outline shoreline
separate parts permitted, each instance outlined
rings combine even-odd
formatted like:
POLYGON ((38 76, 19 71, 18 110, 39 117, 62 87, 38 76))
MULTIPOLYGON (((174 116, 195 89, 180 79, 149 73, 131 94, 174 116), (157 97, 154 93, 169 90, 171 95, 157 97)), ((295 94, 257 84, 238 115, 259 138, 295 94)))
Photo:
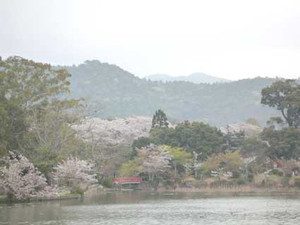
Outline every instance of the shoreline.
POLYGON ((207 190, 200 189, 196 190, 174 190, 158 191, 158 193, 167 194, 191 194, 191 195, 195 194, 199 194, 204 196, 205 197, 224 197, 229 196, 227 197, 242 196, 251 196, 255 197, 264 196, 266 197, 271 196, 299 196, 300 198, 300 190, 296 190, 278 189, 261 189, 245 190, 239 191, 241 190, 207 190))
POLYGON ((228 188, 224 188, 220 187, 222 188, 186 188, 166 189, 158 189, 157 192, 168 192, 189 193, 220 193, 218 192, 225 193, 299 193, 300 195, 300 189, 298 188, 262 188, 244 187, 228 188))
POLYGON ((80 199, 94 195, 100 194, 119 193, 140 193, 157 194, 168 195, 193 194, 200 194, 204 197, 218 197, 251 196, 255 197, 264 196, 300 196, 300 189, 291 189, 279 188, 275 189, 259 188, 243 188, 233 188, 229 189, 223 188, 205 189, 189 188, 165 189, 158 189, 157 191, 151 190, 128 190, 130 189, 119 190, 111 188, 103 189, 99 189, 91 193, 87 191, 84 195, 76 194, 72 194, 50 198, 37 197, 33 197, 27 200, 9 200, 6 195, 0 195, 0 204, 19 203, 37 202, 46 201, 55 201, 80 199))
POLYGON ((225 196, 223 197, 230 196, 254 196, 252 197, 259 196, 300 196, 300 189, 292 189, 280 188, 276 189, 258 188, 246 188, 226 189, 222 188, 206 189, 201 189, 193 188, 195 189, 185 188, 178 188, 176 189, 158 189, 157 191, 151 190, 130 190, 126 189, 124 190, 106 189, 101 191, 100 194, 111 193, 118 193, 116 192, 125 193, 133 193, 137 192, 142 193, 156 194, 169 195, 192 194, 190 195, 197 194, 202 195, 205 197, 220 197, 225 196))
POLYGON ((0 195, 0 204, 18 203, 25 203, 34 202, 49 201, 53 201, 68 200, 77 199, 81 199, 83 196, 79 194, 72 194, 64 196, 59 196, 50 198, 38 197, 34 197, 24 200, 18 200, 12 199, 14 200, 9 199, 7 195, 0 195))

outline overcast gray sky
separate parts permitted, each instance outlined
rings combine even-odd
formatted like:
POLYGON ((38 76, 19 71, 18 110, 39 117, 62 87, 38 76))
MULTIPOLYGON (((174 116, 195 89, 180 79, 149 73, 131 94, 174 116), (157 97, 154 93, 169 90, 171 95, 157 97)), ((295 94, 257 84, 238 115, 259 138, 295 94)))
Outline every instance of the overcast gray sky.
POLYGON ((172 75, 187 75, 194 72, 202 72, 221 77, 232 79, 260 76, 277 76, 294 78, 300 76, 300 0, 294 0, 225 0, 148 0, 39 0, 0 0, 0 55, 5 58, 12 55, 17 55, 37 61, 68 65, 78 64, 88 59, 98 59, 103 62, 115 64, 141 77, 147 75, 155 73, 166 73, 172 75))

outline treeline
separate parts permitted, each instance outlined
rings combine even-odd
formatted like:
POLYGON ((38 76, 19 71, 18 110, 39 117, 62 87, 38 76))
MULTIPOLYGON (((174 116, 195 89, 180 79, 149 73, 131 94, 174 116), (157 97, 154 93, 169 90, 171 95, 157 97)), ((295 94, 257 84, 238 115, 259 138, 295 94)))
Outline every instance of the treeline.
MULTIPOLYGON (((186 180, 200 181, 201 186, 214 186, 214 183, 228 185, 250 184, 260 187, 289 187, 296 186, 300 187, 300 177, 298 177, 300 170, 299 156, 300 150, 300 86, 298 81, 294 80, 276 81, 270 86, 262 89, 262 94, 261 103, 271 107, 274 107, 281 112, 282 117, 273 117, 268 121, 268 125, 262 132, 246 136, 243 130, 236 132, 229 129, 224 134, 217 129, 201 122, 192 122, 186 121, 173 127, 169 127, 166 114, 162 110, 158 110, 153 117, 152 126, 149 137, 140 137, 132 144, 133 150, 132 160, 122 166, 121 173, 128 175, 138 175, 145 174, 146 168, 144 168, 145 158, 145 149, 150 146, 158 152, 169 152, 170 168, 157 170, 157 178, 156 185, 160 181, 182 186, 186 185, 186 180), (154 148, 152 144, 156 144, 154 148)), ((259 122, 252 118, 248 120, 248 123, 259 126, 259 122)), ((153 150, 148 152, 152 155, 153 150)))
MULTIPOLYGON (((172 126, 163 110, 157 110, 153 117, 152 127, 148 135, 145 135, 145 129, 135 124, 143 120, 118 123, 121 127, 130 123, 134 124, 135 130, 130 130, 130 138, 138 137, 132 144, 124 141, 107 143, 110 139, 124 138, 119 132, 127 132, 122 128, 111 136, 107 136, 105 143, 93 132, 93 124, 83 117, 84 100, 71 98, 70 91, 70 74, 64 69, 54 68, 47 64, 38 63, 18 57, 11 57, 5 60, 0 60, 0 183, 0 193, 6 194, 13 198, 22 199, 34 196, 52 196, 67 189, 71 192, 82 193, 92 184, 100 184, 107 187, 112 187, 112 178, 120 176, 142 176, 146 188, 206 187, 221 184, 231 185, 252 184, 259 186, 299 186, 300 120, 300 86, 297 80, 278 81, 262 90, 261 103, 277 109, 283 116, 271 118, 268 125, 262 132, 247 136, 243 130, 222 132, 217 128, 202 122, 185 121, 172 126), (142 132, 143 137, 135 132, 142 132)), ((259 127, 259 122, 253 118, 247 122, 259 127)))

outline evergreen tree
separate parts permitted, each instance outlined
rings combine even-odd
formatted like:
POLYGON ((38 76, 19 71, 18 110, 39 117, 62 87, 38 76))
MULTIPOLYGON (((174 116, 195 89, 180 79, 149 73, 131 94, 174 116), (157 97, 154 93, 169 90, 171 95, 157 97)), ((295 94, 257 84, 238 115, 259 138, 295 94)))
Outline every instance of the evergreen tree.
POLYGON ((166 115, 163 110, 160 109, 156 111, 153 117, 152 122, 152 128, 158 127, 162 128, 160 127, 168 127, 169 123, 166 115))

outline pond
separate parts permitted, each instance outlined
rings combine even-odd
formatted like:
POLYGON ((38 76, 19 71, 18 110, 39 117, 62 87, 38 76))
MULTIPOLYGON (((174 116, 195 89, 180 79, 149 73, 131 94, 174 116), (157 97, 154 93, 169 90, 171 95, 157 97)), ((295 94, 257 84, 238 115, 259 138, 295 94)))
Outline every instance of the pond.
POLYGON ((143 193, 139 192, 121 193, 111 193, 101 194, 80 200, 70 200, 27 203, 7 204, 0 204, 0 224, 33 224, 37 225, 48 224, 97 225, 134 225, 138 224, 145 225, 154 225, 158 224, 169 225, 199 225, 203 224, 212 225, 236 224, 241 225, 245 224, 264 225, 300 224, 300 197, 256 197, 252 196, 236 197, 232 196, 222 197, 206 197, 200 194, 183 194, 143 193))

